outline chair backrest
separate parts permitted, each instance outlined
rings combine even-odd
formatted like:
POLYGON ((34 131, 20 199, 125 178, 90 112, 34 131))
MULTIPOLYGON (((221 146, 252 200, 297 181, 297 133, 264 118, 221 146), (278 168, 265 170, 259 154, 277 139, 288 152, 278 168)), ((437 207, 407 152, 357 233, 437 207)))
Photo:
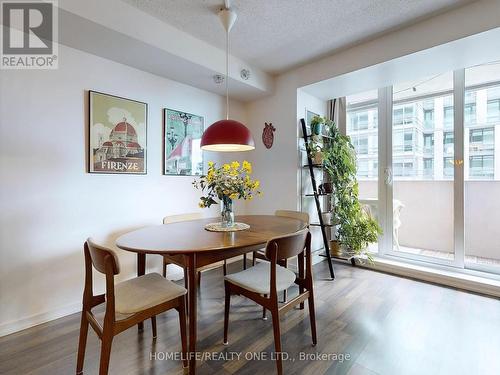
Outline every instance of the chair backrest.
POLYGON ((266 257, 269 259, 273 259, 273 254, 276 250, 276 260, 282 260, 290 258, 296 256, 301 253, 307 248, 309 247, 308 251, 310 251, 310 243, 311 237, 310 233, 308 229, 304 229, 295 233, 283 236, 273 238, 267 242, 266 249, 266 257))
POLYGON ((112 269, 113 275, 119 274, 120 270, 119 261, 116 255, 112 250, 105 247, 99 245, 94 242, 90 237, 85 243, 85 247, 88 251, 90 256, 93 267, 98 271, 106 275, 106 263, 111 262, 112 269))
POLYGON ((163 218, 163 224, 168 224, 185 221, 195 220, 203 218, 203 215, 200 213, 189 213, 185 214, 171 215, 163 218))
POLYGON ((276 210, 275 212, 275 216, 285 217, 297 219, 302 221, 308 224, 309 226, 309 214, 304 212, 288 210, 276 210))

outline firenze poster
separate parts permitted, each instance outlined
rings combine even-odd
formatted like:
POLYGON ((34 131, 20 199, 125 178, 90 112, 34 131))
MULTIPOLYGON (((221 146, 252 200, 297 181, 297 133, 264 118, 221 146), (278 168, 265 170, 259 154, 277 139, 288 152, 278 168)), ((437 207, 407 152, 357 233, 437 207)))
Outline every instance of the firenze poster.
POLYGON ((200 146, 204 128, 204 117, 176 110, 164 109, 164 175, 199 175, 203 174, 203 154, 200 146))
POLYGON ((93 91, 89 91, 89 172, 94 173, 137 174, 146 174, 147 128, 147 104, 142 102, 93 91))

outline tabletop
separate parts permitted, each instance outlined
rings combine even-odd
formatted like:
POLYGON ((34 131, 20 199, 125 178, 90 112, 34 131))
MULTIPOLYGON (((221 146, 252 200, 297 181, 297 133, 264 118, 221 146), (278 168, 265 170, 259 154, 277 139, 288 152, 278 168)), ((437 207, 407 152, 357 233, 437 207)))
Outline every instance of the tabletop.
POLYGON ((307 224, 296 219, 271 215, 247 215, 235 217, 235 221, 250 224, 250 229, 234 232, 210 232, 203 228, 206 224, 219 221, 219 218, 208 218, 146 227, 130 232, 121 236, 115 241, 118 248, 138 253, 159 254, 183 254, 205 252, 227 249, 241 248, 264 244, 271 238, 292 233, 305 228, 307 224))

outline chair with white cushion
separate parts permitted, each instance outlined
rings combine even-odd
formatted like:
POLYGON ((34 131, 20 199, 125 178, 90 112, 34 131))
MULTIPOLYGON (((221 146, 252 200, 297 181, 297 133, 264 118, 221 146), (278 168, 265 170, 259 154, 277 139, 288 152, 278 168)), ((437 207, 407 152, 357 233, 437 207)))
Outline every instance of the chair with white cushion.
POLYGON ((303 301, 308 300, 309 311, 313 346, 317 343, 314 303, 311 255, 311 234, 307 228, 293 234, 272 239, 266 245, 265 254, 269 262, 260 262, 255 266, 248 269, 225 277, 225 303, 224 326, 224 344, 228 345, 228 329, 231 294, 238 294, 247 297, 270 311, 272 316, 275 345, 277 370, 279 375, 283 373, 281 353, 280 316, 290 310, 298 304, 303 308, 303 301), (299 295, 282 305, 278 306, 278 292, 285 290, 295 284, 299 286, 299 295), (279 265, 278 261, 296 256, 298 260, 298 275, 286 268, 279 265))
MULTIPOLYGON (((309 214, 304 212, 288 210, 275 210, 275 216, 292 218, 300 220, 304 222, 309 226, 309 214)), ((256 259, 267 260, 265 256, 265 250, 259 250, 253 252, 253 256, 252 263, 255 267, 256 259)), ((281 266, 287 267, 287 260, 279 260, 281 266)), ((287 292, 285 289, 283 292, 283 302, 287 301, 286 300, 287 292)), ((264 311, 264 319, 265 317, 265 309, 264 311)))
MULTIPOLYGON (((180 324, 181 344, 184 359, 187 354, 186 319, 185 300, 186 289, 164 278, 158 273, 148 274, 115 284, 114 278, 120 271, 118 258, 112 250, 96 244, 89 238, 84 244, 85 266, 85 280, 76 373, 79 374, 83 373, 84 358, 89 324, 94 330, 101 341, 101 350, 99 374, 104 375, 108 373, 112 342, 114 337, 121 332, 146 320, 151 319, 153 338, 156 338, 156 315, 174 308, 178 311, 180 324), (106 294, 94 295, 92 278, 93 268, 106 276, 106 294), (106 303, 103 325, 98 322, 92 311, 94 307, 103 303, 106 303)), ((187 359, 183 365, 187 368, 187 359)))

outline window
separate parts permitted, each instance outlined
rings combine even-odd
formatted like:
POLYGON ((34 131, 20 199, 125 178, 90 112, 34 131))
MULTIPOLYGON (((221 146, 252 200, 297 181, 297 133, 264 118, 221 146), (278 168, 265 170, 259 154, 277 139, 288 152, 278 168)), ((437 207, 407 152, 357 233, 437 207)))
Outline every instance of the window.
POLYGON ((433 152, 434 142, 434 135, 433 133, 431 134, 424 134, 424 152, 433 152))
POLYGON ((453 177, 454 173, 454 162, 453 157, 444 157, 443 160, 443 173, 444 177, 453 177))
POLYGON ((450 154, 454 153, 454 133, 452 132, 445 132, 443 135, 444 154, 445 153, 450 154))
POLYGON ((494 128, 483 128, 481 129, 474 129, 470 131, 469 136, 469 141, 472 145, 474 143, 487 144, 491 145, 494 144, 494 128))
POLYGON ((394 125, 404 125, 411 124, 413 123, 414 111, 413 105, 404 105, 406 106, 396 107, 393 112, 393 119, 394 125))
POLYGON ((351 141, 354 147, 357 154, 368 154, 368 138, 366 137, 353 137, 352 136, 351 141))
POLYGON ((423 173, 425 177, 431 177, 433 174, 434 163, 434 159, 432 158, 425 158, 423 159, 424 169, 424 173, 423 173))
POLYGON ((493 100, 488 100, 487 105, 487 113, 488 121, 500 121, 500 99, 495 99, 493 100))
POLYGON ((353 112, 348 112, 347 115, 349 119, 350 130, 355 131, 368 129, 368 111, 366 110, 367 111, 353 112))
POLYGON ((479 156, 469 156, 469 174, 471 178, 478 178, 493 179, 494 175, 494 159, 493 155, 483 155, 479 156))
POLYGON ((404 176, 402 177, 414 176, 413 166, 413 162, 396 162, 392 165, 394 166, 394 171, 393 171, 395 176, 404 176))
POLYGON ((449 144, 453 144, 454 142, 454 136, 453 132, 446 132, 445 131, 443 140, 444 139, 443 143, 446 145, 449 144))
POLYGON ((412 151, 413 147, 413 133, 411 132, 405 132, 404 135, 404 151, 412 151))
POLYGON ((358 161, 357 166, 357 176, 360 177, 369 177, 369 173, 368 162, 367 160, 361 160, 363 161, 358 161))
POLYGON ((464 121, 469 124, 471 123, 475 123, 476 121, 476 103, 469 103, 464 105, 464 121))
POLYGON ((430 129, 434 128, 434 109, 424 109, 424 125, 426 129, 430 129))
POLYGON ((444 107, 444 123, 445 127, 451 127, 453 123, 453 117, 454 111, 453 106, 446 106, 448 107, 444 107))

